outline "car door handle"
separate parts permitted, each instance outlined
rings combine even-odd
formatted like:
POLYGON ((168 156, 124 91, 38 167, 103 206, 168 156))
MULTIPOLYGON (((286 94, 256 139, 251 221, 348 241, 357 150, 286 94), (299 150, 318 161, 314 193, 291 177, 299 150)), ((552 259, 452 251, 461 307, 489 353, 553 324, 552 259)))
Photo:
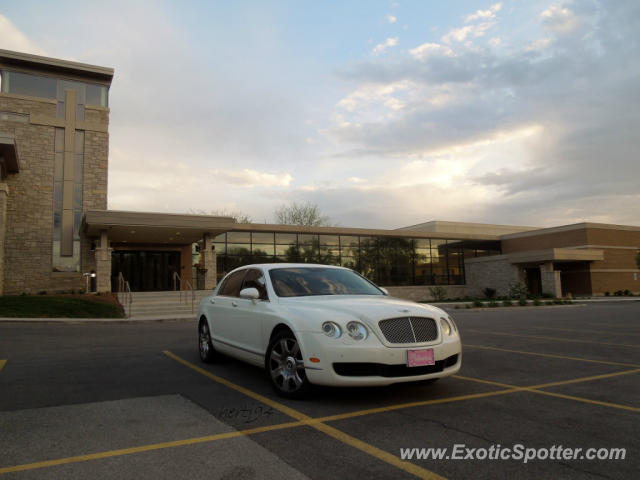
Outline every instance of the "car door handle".
POLYGON ((232 305, 233 307, 237 307, 238 305, 238 303, 234 301, 233 300, 232 305))
POLYGON ((210 299, 210 303, 215 304, 215 300, 214 299, 210 299))

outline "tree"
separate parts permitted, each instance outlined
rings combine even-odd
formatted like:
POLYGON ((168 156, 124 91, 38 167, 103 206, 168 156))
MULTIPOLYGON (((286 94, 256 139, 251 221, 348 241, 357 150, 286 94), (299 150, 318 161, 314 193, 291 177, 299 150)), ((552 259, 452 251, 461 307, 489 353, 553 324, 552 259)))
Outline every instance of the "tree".
POLYGON ((276 223, 287 225, 310 226, 330 226, 331 222, 328 216, 323 215, 318 205, 309 202, 301 203, 292 202, 289 204, 278 207, 274 213, 276 223))

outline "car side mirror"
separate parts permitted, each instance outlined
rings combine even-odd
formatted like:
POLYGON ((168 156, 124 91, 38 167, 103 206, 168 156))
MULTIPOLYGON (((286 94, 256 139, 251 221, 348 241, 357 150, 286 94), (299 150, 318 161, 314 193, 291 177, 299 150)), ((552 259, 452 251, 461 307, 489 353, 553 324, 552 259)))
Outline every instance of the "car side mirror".
POLYGON ((256 300, 260 298, 260 294, 256 288, 250 287, 252 288, 246 288, 241 290, 239 295, 241 299, 242 298, 256 300))
POLYGON ((382 287, 379 287, 380 289, 384 294, 388 296, 389 294, 388 290, 382 287))

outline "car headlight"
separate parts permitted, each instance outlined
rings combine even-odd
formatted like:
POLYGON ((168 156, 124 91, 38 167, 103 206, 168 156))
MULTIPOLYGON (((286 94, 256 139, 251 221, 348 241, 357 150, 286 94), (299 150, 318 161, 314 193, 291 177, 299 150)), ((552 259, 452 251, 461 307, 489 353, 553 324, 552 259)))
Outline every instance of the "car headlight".
POLYGON ((324 334, 331 338, 339 338, 342 333, 340 326, 334 322, 329 321, 322 323, 322 330, 324 334))
POLYGON ((368 331, 365 325, 359 322, 352 321, 346 324, 348 325, 346 326, 348 334, 353 340, 360 341, 366 339, 368 335, 368 331))
POLYGON ((452 335, 453 330, 448 320, 441 316, 440 321, 441 327, 443 332, 448 336, 452 335))
POLYGON ((448 315, 448 321, 452 327, 454 331, 458 331, 457 325, 455 323, 451 315, 448 315))

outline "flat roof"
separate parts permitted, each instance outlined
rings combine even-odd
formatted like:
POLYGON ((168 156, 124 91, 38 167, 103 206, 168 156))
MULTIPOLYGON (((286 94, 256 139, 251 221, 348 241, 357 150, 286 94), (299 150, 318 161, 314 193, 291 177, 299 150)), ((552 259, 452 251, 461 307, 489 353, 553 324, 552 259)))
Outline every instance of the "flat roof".
POLYGON ((489 235, 502 235, 526 231, 536 230, 541 227, 494 224, 490 224, 466 222, 458 222, 435 220, 396 229, 401 231, 408 230, 412 231, 435 232, 450 234, 489 235))
POLYGON ((629 231, 640 231, 640 226, 635 226, 585 222, 554 227, 543 228, 533 231, 514 233, 501 236, 501 240, 531 237, 561 232, 585 229, 603 229, 629 231))
POLYGON ((168 244, 179 244, 192 243, 201 239, 205 233, 216 235, 230 231, 249 232, 302 233, 332 235, 349 235, 418 238, 483 241, 498 241, 500 237, 493 235, 477 235, 428 232, 336 227, 319 227, 269 224, 239 223, 230 217, 184 214, 106 210, 90 210, 85 213, 83 224, 84 233, 92 237, 99 237, 102 231, 107 231, 111 241, 127 243, 168 244))
POLYGON ((68 74, 96 79, 101 81, 111 83, 115 71, 111 68, 42 56, 0 49, 0 66, 13 66, 53 73, 68 74))

